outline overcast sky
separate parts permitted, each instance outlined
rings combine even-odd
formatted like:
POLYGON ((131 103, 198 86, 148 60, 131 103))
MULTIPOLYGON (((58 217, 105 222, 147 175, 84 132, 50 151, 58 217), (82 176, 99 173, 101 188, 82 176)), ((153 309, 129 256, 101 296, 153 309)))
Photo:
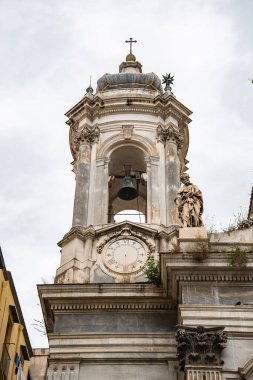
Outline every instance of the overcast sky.
POLYGON ((154 72, 160 76, 170 71, 175 77, 174 93, 178 99, 194 112, 190 126, 189 173, 192 180, 203 191, 205 214, 219 227, 228 225, 239 211, 248 209, 250 192, 253 180, 253 106, 253 86, 249 80, 253 75, 253 30, 252 26, 253 0, 214 0, 206 1, 192 0, 94 1, 78 0, 0 0, 0 102, 1 106, 0 139, 1 168, 0 173, 0 241, 8 269, 12 272, 33 347, 46 346, 48 341, 32 328, 33 318, 41 318, 36 286, 42 279, 51 282, 60 261, 59 249, 56 244, 71 227, 72 211, 75 182, 70 163, 72 159, 68 143, 68 130, 64 113, 83 97, 91 75, 94 89, 97 79, 106 72, 115 73, 129 50, 124 41, 133 36, 139 41, 134 47, 134 53, 142 64, 144 72, 154 72))

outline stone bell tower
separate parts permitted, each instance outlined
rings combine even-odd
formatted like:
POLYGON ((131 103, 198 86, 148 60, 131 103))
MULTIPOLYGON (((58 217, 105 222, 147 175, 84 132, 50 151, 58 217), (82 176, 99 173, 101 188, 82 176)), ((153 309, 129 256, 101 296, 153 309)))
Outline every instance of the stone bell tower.
POLYGON ((180 177, 187 169, 186 156, 189 142, 188 129, 190 110, 177 100, 168 86, 163 90, 159 77, 153 73, 143 73, 141 63, 137 61, 131 50, 125 61, 121 63, 117 74, 104 74, 97 82, 96 93, 90 86, 81 100, 66 113, 70 130, 69 138, 76 184, 72 226, 59 243, 61 250, 61 261, 56 273, 55 284, 38 286, 49 339, 48 379, 87 379, 108 380, 116 377, 122 379, 167 379, 170 374, 176 380, 173 361, 175 356, 174 331, 178 315, 174 304, 166 295, 166 289, 149 284, 145 274, 145 266, 148 254, 157 259, 162 252, 168 252, 177 242, 179 223, 175 199, 180 186, 180 177), (127 210, 136 210, 144 216, 140 223, 131 221, 115 222, 115 214, 127 210))
POLYGON ((188 125, 190 112, 171 92, 169 73, 163 77, 166 84, 164 92, 157 74, 142 72, 142 66, 132 53, 131 46, 134 41, 130 39, 130 52, 116 74, 105 74, 98 80, 96 92, 89 86, 81 100, 66 113, 70 130, 70 140, 76 184, 72 227, 59 243, 61 250, 61 261, 53 284, 43 284, 38 287, 49 343, 47 380, 114 380, 202 380, 253 379, 253 319, 252 314, 253 280, 253 230, 251 214, 232 231, 207 234, 201 219, 203 208, 202 192, 190 180, 187 174, 188 125), (145 268, 152 259, 157 259, 160 269, 157 283, 147 278, 145 268), (117 222, 117 214, 124 211, 126 220, 130 209, 143 214, 140 222, 127 221, 117 222))
POLYGON ((178 227, 178 219, 175 198, 180 185, 180 176, 186 169, 186 156, 188 148, 188 125, 191 111, 178 101, 169 88, 164 92, 159 78, 155 73, 142 74, 142 66, 131 52, 120 65, 118 74, 105 74, 98 80, 95 95, 91 87, 87 88, 85 96, 66 113, 70 130, 70 146, 73 157, 73 169, 76 181, 72 228, 64 237, 59 244, 62 249, 60 266, 57 271, 56 283, 132 282, 144 281, 143 268, 148 252, 156 253, 169 249, 170 237, 178 227), (143 213, 145 223, 114 223, 116 213, 125 210, 136 210, 143 213), (125 247, 129 251, 130 247, 136 247, 136 252, 132 249, 132 258, 119 258, 125 247), (137 253, 138 249, 143 255, 141 261, 137 253), (118 243, 123 247, 115 251, 118 243))

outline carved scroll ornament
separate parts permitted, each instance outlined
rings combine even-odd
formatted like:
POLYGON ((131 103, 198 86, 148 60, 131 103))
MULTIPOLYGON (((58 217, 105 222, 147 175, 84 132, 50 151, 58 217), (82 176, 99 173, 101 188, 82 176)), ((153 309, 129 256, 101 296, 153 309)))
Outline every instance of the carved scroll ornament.
POLYGON ((177 332, 175 337, 177 342, 177 356, 179 359, 180 370, 184 370, 185 365, 191 365, 195 366, 202 365, 206 365, 210 366, 217 365, 221 365, 224 363, 221 359, 221 353, 224 348, 227 341, 227 334, 223 330, 225 329, 222 327, 206 328, 202 326, 194 327, 190 327, 178 326, 177 332))
POLYGON ((70 145, 73 157, 75 159, 79 150, 80 145, 85 143, 91 145, 98 141, 100 133, 100 129, 96 126, 91 126, 87 124, 86 124, 79 129, 78 128, 76 123, 71 126, 70 133, 70 145))
POLYGON ((77 132, 76 138, 79 145, 83 143, 87 143, 91 145, 96 142, 97 142, 99 137, 100 131, 98 127, 96 126, 90 126, 86 124, 77 132))
POLYGON ((183 142, 183 135, 172 125, 167 126, 169 127, 163 127, 162 125, 158 125, 157 130, 157 134, 158 140, 162 142, 164 144, 166 144, 166 142, 175 142, 179 150, 182 146, 183 142))

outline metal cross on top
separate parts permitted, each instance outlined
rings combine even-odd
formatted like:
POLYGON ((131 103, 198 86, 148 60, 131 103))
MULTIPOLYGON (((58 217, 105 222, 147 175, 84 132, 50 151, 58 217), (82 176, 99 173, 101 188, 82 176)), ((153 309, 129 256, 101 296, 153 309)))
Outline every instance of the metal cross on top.
POLYGON ((130 39, 125 41, 126 43, 130 43, 130 54, 132 54, 132 45, 133 43, 137 43, 137 40, 133 40, 132 36, 131 38, 128 38, 130 39))

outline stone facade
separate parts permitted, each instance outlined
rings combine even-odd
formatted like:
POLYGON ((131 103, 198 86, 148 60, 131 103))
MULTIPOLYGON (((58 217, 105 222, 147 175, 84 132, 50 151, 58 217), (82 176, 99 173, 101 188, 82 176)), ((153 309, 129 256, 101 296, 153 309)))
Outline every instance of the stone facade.
POLYGON ((178 101, 169 89, 163 92, 159 78, 153 73, 143 75, 141 65, 131 54, 132 61, 127 60, 121 64, 119 74, 106 74, 99 79, 96 94, 90 87, 83 99, 66 113, 70 130, 70 146, 73 157, 73 168, 76 178, 76 186, 72 227, 59 243, 61 250, 61 261, 56 273, 55 284, 38 285, 49 341, 47 379, 88 379, 159 380, 163 379, 180 380, 184 378, 191 380, 252 379, 253 367, 253 312, 251 299, 253 295, 253 227, 222 234, 208 234, 202 224, 203 199, 199 189, 193 194, 193 184, 188 182, 186 191, 181 185, 182 178, 186 178, 189 137, 188 127, 191 111, 178 101), (149 254, 160 262, 161 286, 149 283, 145 273, 145 264, 149 254), (127 222, 114 223, 114 217, 118 212, 129 209, 143 212, 145 223, 127 222), (125 177, 131 180, 139 197, 125 200, 118 196, 125 177), (193 213, 187 220, 187 212, 193 213), (194 206, 196 198, 200 204, 194 206), (187 207, 179 208, 186 202, 187 207))
POLYGON ((47 375, 48 359, 49 353, 49 349, 45 348, 40 348, 42 349, 33 349, 33 356, 31 360, 30 370, 31 378, 37 380, 43 380, 45 379, 47 375))

